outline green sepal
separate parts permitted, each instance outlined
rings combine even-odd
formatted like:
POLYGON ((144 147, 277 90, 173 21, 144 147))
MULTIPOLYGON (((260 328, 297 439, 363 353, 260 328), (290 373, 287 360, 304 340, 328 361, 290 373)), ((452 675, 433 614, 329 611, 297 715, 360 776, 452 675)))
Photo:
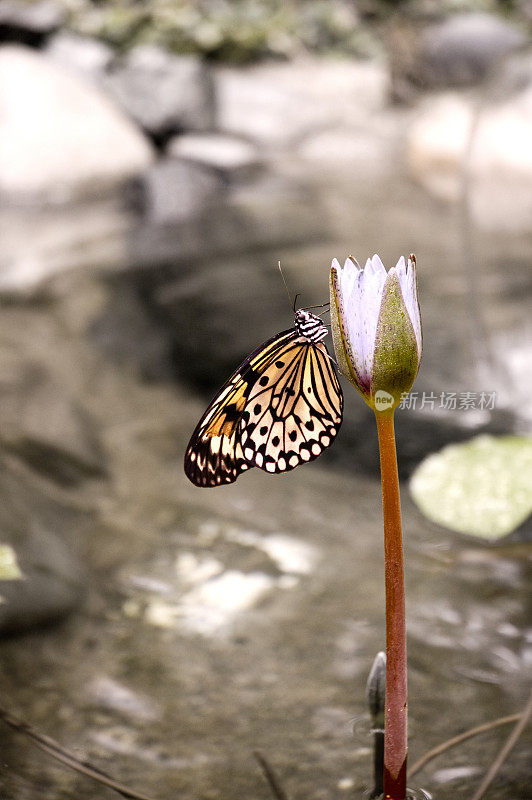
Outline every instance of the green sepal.
POLYGON ((394 398, 394 409, 400 404, 402 394, 409 391, 416 377, 419 368, 420 356, 414 329, 404 301, 398 276, 392 269, 388 274, 384 288, 377 326, 372 376, 371 395, 372 401, 378 391, 384 391, 394 398))

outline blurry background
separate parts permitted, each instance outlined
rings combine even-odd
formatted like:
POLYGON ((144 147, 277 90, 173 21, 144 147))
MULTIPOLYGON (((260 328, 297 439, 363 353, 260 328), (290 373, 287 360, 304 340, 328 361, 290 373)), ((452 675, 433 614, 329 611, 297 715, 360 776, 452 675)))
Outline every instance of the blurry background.
MULTIPOLYGON (((267 798, 269 794, 250 752, 259 747, 279 770, 293 799, 361 797, 371 775, 369 726, 364 705, 364 684, 375 653, 384 647, 382 536, 376 438, 372 415, 347 387, 344 428, 321 460, 276 479, 256 469, 232 486, 210 491, 195 489, 182 474, 183 449, 208 400, 243 357, 269 336, 292 325, 293 315, 277 271, 278 259, 301 306, 325 302, 331 258, 380 256, 388 267, 413 250, 417 255, 425 342, 415 406, 396 413, 407 554, 412 758, 464 729, 522 709, 528 695, 530 648, 527 570, 532 459, 527 434, 532 416, 532 95, 531 2, 474 1, 292 0, 186 1, 0 0, 0 569, 1 693, 5 707, 118 779, 158 798, 267 798), (431 487, 438 513, 456 518, 451 530, 425 518, 409 496, 407 480, 427 455, 471 438, 478 444, 494 492, 479 511, 455 486, 446 494, 431 487), (496 544, 466 535, 491 533, 476 522, 492 509, 503 519, 496 544), (520 436, 493 462, 482 455, 499 434, 520 436)), ((20 800, 90 800, 115 795, 55 763, 17 734, 3 729, 0 796, 20 800)), ((412 781, 442 799, 469 796, 508 733, 504 727, 434 761, 412 781)), ((521 739, 486 798, 525 800, 530 780, 527 742, 521 739)))

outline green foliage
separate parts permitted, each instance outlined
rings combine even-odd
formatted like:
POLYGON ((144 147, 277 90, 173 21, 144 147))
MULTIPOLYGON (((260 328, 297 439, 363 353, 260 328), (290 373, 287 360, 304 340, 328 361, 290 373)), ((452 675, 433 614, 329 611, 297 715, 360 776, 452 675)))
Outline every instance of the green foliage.
POLYGON ((532 438, 521 436, 494 437, 485 435, 473 439, 464 444, 451 445, 425 459, 419 466, 412 477, 410 487, 413 498, 423 513, 432 520, 453 530, 491 540, 496 540, 508 534, 522 523, 532 513, 532 438))
POLYGON ((71 15, 70 25, 77 32, 98 37, 123 50, 142 43, 156 44, 178 53, 199 53, 211 58, 235 63, 247 62, 263 57, 287 57, 295 55, 303 49, 323 52, 336 51, 360 55, 371 55, 377 48, 369 30, 361 25, 355 3, 342 0, 237 0, 153 0, 148 3, 140 3, 135 0, 110 0, 96 4, 84 0, 71 15))

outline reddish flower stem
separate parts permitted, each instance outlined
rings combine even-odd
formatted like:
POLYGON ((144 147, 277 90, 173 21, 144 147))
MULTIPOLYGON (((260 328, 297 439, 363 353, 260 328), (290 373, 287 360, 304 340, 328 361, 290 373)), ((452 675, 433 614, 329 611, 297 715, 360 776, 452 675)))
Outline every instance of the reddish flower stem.
POLYGON ((380 455, 384 531, 386 615, 386 654, 387 658, 385 712, 384 773, 384 798, 394 800, 405 800, 406 791, 407 737, 407 668, 404 577, 400 501, 395 440, 393 411, 376 413, 380 455))

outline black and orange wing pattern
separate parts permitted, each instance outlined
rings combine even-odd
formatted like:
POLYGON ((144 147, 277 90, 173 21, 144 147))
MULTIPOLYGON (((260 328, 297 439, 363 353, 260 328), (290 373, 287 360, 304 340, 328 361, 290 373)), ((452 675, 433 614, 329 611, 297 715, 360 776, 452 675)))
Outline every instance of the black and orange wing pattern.
POLYGON ((194 484, 201 487, 212 487, 234 482, 243 471, 255 466, 271 473, 285 472, 318 457, 334 440, 342 420, 343 395, 325 345, 321 341, 313 342, 295 327, 273 337, 252 353, 233 374, 208 407, 193 433, 185 454, 185 473, 194 484))

